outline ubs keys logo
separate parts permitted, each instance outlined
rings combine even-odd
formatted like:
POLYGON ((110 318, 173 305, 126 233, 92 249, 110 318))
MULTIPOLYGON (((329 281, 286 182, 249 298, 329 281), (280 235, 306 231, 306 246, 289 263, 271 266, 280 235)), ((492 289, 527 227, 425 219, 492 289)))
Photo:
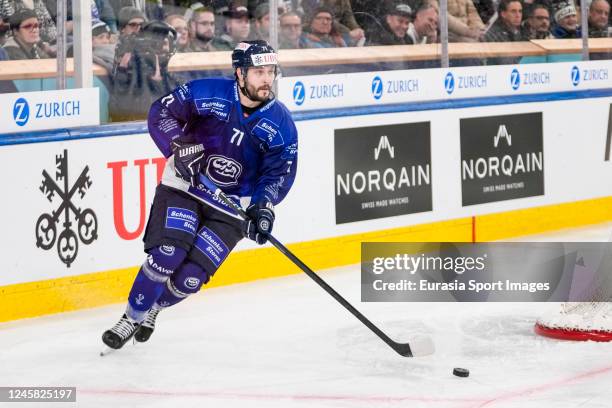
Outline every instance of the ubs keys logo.
POLYGON ((13 118, 15 122, 18 126, 22 126, 26 125, 29 119, 30 112, 29 105, 26 99, 20 98, 14 103, 13 110, 13 118))
POLYGON ((381 99, 381 98, 383 94, 383 82, 380 76, 375 76, 372 81, 371 88, 371 92, 373 97, 377 100, 381 99))
POLYGON ((445 77, 444 84, 447 94, 452 94, 455 88, 455 82, 454 75, 450 72, 448 72, 445 77))
POLYGON ((296 105, 300 106, 304 103, 305 99, 305 88, 304 84, 300 81, 299 81, 295 83, 293 90, 293 98, 296 105))
POLYGON ((571 72, 571 79, 573 86, 577 86, 580 82, 580 71, 578 67, 577 66, 573 66, 571 72))
POLYGON ((98 222, 94 211, 88 208, 83 210, 75 205, 73 199, 76 192, 82 200, 92 184, 92 182, 88 174, 89 169, 86 165, 80 175, 72 186, 69 185, 68 171, 67 150, 63 150, 63 155, 56 156, 56 163, 55 180, 46 171, 42 170, 43 180, 39 189, 52 204, 55 194, 61 199, 60 203, 56 210, 41 215, 36 222, 36 246, 45 250, 51 249, 57 240, 57 250, 60 260, 69 267, 76 258, 78 251, 79 238, 84 245, 90 245, 97 237, 98 222), (58 234, 57 225, 60 221, 63 217, 63 230, 58 234), (76 220, 78 236, 72 229, 73 224, 72 219, 76 220))

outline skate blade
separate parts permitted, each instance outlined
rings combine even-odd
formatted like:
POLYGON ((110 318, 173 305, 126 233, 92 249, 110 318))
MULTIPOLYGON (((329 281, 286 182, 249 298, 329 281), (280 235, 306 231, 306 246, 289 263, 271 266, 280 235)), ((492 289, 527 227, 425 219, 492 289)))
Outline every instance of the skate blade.
POLYGON ((107 346, 101 351, 100 351, 99 355, 100 357, 104 357, 110 354, 112 354, 122 349, 129 344, 132 344, 130 345, 134 346, 136 345, 136 341, 132 338, 130 342, 129 340, 122 348, 118 349, 111 348, 107 346))
POLYGON ((100 350, 99 356, 102 357, 106 356, 113 353, 117 351, 119 349, 115 349, 108 347, 106 347, 106 348, 101 351, 100 350))

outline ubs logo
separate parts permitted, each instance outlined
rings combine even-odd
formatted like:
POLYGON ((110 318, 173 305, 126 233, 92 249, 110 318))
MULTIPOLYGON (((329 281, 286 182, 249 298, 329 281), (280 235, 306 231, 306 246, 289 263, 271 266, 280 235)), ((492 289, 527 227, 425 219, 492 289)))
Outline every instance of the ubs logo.
POLYGON ((300 81, 299 81, 295 83, 293 90, 293 98, 296 105, 300 106, 304 103, 305 99, 305 88, 304 84, 300 81))
POLYGON ((39 190, 45 195, 49 202, 53 202, 55 197, 59 198, 59 206, 53 211, 43 214, 38 218, 35 230, 37 247, 49 251, 57 241, 57 252, 61 261, 69 267, 78 254, 79 240, 85 245, 89 245, 98 237, 97 233, 98 223, 95 212, 89 208, 85 208, 75 205, 76 195, 81 199, 85 196, 92 184, 89 174, 89 167, 85 166, 76 181, 70 187, 68 175, 68 169, 67 150, 63 150, 63 155, 56 156, 55 180, 46 170, 42 170, 43 180, 39 190), (59 223, 64 227, 58 234, 58 227, 59 223))
POLYGON ((18 126, 22 126, 26 125, 29 119, 30 113, 30 109, 27 100, 23 98, 19 98, 14 104, 13 109, 13 118, 15 122, 18 126))

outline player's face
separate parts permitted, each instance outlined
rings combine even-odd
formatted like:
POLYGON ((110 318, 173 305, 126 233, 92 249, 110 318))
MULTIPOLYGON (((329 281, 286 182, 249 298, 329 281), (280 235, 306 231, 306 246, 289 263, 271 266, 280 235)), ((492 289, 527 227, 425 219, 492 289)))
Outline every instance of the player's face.
POLYGON ((246 82, 245 86, 247 89, 249 94, 253 100, 263 102, 269 99, 272 87, 275 77, 275 66, 271 65, 258 67, 251 67, 247 72, 246 82))

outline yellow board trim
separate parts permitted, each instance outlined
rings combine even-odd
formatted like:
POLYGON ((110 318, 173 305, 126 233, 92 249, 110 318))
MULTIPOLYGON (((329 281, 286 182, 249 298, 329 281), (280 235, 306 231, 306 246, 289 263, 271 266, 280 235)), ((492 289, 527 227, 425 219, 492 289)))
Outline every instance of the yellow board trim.
MULTIPOLYGON (((378 241, 395 242, 469 242, 474 238, 478 241, 490 241, 560 229, 604 222, 612 220, 612 196, 597 199, 452 220, 330 238, 288 245, 290 249, 312 269, 317 270, 359 263, 361 243, 378 241)), ((100 306, 125 301, 139 266, 122 269, 0 287, 0 322, 100 306)), ((207 287, 215 287, 299 273, 299 269, 274 248, 263 248, 232 253, 207 287)))

